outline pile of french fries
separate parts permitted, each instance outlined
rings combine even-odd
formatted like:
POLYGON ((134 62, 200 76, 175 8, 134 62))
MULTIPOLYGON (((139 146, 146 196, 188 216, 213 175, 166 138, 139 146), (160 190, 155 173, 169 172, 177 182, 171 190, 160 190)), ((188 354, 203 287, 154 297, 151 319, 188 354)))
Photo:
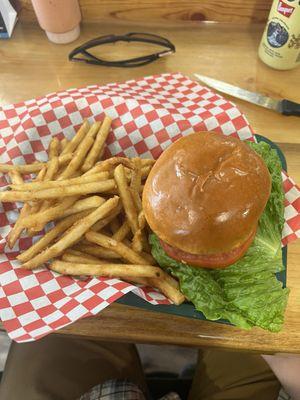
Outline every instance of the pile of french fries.
POLYGON ((71 140, 64 139, 60 141, 55 137, 51 140, 48 151, 48 161, 24 165, 0 164, 0 172, 9 174, 11 182, 9 190, 0 192, 0 201, 5 202, 22 201, 24 205, 15 224, 6 239, 11 249, 23 233, 33 236, 44 229, 49 222, 54 222, 54 226, 29 248, 19 254, 17 258, 25 269, 34 269, 46 264, 50 269, 59 273, 82 278, 91 276, 114 277, 130 282, 155 287, 168 297, 175 305, 184 302, 184 297, 179 290, 178 282, 159 267, 151 255, 148 239, 149 231, 142 208, 141 196, 144 183, 155 161, 148 159, 117 157, 102 160, 104 147, 112 121, 106 116, 102 122, 96 122, 90 125, 86 120, 71 140), (23 175, 36 174, 31 181, 24 181, 23 175))

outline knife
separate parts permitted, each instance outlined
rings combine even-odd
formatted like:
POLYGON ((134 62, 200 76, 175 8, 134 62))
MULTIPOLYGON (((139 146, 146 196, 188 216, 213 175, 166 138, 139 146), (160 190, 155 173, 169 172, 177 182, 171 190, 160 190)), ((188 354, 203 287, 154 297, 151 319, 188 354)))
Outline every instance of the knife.
POLYGON ((221 92, 229 95, 249 102, 281 113, 281 114, 290 116, 292 115, 296 116, 300 116, 300 104, 286 99, 281 100, 277 100, 258 93, 252 92, 215 79, 214 79, 194 73, 195 77, 200 81, 212 88, 221 92))

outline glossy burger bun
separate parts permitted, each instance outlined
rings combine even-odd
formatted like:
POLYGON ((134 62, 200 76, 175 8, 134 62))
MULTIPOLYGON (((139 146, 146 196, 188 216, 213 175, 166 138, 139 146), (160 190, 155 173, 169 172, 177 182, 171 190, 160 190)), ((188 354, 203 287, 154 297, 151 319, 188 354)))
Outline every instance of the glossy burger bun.
POLYGON ((149 174, 143 193, 143 207, 146 219, 151 229, 163 242, 184 252, 199 255, 216 255, 231 252, 246 243, 249 247, 256 231, 259 218, 265 207, 270 194, 271 186, 271 180, 269 172, 262 158, 245 143, 238 139, 211 132, 200 132, 180 138, 162 153, 149 174))

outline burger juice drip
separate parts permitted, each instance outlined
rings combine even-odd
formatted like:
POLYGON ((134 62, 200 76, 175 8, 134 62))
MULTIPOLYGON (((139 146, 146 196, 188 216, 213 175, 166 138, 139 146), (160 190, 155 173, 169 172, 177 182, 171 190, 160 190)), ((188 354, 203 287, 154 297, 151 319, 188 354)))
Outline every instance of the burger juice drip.
POLYGON ((258 53, 261 60, 270 67, 281 70, 288 70, 300 65, 300 0, 274 0, 262 38, 258 53))

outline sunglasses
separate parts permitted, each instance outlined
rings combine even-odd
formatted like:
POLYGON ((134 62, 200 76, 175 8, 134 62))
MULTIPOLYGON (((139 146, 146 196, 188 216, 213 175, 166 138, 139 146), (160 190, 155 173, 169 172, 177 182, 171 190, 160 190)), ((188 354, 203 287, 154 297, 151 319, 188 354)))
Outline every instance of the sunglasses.
POLYGON ((174 44, 165 38, 157 35, 145 33, 134 32, 123 35, 109 35, 96 38, 89 41, 74 49, 69 55, 69 61, 73 61, 84 62, 89 64, 118 67, 124 67, 126 68, 142 66, 150 63, 162 57, 175 53, 176 50, 174 44), (104 60, 90 53, 89 50, 95 47, 116 42, 137 42, 157 45, 165 48, 165 50, 140 57, 116 61, 110 61, 104 60))

